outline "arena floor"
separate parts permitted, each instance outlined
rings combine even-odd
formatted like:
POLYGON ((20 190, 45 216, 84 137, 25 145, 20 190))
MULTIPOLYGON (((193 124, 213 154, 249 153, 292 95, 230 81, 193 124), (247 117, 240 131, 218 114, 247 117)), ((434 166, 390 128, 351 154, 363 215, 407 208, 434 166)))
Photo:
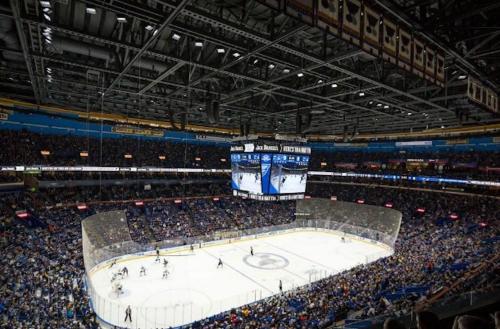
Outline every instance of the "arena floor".
POLYGON ((91 275, 92 284, 100 296, 101 301, 94 301, 97 314, 105 321, 111 324, 130 328, 155 329, 185 324, 279 293, 279 283, 281 279, 284 292, 360 264, 390 255, 392 251, 388 248, 365 241, 353 240, 343 243, 338 234, 319 231, 307 232, 294 232, 196 249, 192 252, 186 251, 173 253, 163 250, 162 262, 165 257, 168 261, 167 269, 171 272, 166 280, 162 278, 164 265, 155 261, 155 256, 143 256, 131 255, 129 259, 125 258, 112 267, 106 266, 91 275), (125 266, 129 269, 129 276, 121 281, 124 293, 117 297, 110 282, 112 275, 125 266), (124 322, 127 304, 132 308, 132 321, 124 322), (139 276, 141 266, 146 267, 146 276, 139 276), (217 268, 218 258, 222 259, 224 268, 217 268), (249 255, 251 245, 254 250, 254 256, 249 255))

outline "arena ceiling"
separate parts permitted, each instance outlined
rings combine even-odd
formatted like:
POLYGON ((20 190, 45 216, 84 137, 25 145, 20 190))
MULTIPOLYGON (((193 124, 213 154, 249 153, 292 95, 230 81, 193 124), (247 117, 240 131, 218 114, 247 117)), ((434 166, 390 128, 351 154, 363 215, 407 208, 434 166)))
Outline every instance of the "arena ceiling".
POLYGON ((337 37, 264 5, 259 1, 247 0, 11 0, 7 5, 0 6, 0 83, 2 96, 85 111, 123 114, 131 117, 180 122, 238 129, 243 125, 260 132, 297 132, 297 112, 308 124, 300 132, 315 134, 347 134, 409 131, 499 122, 498 117, 483 107, 469 101, 466 95, 467 81, 463 76, 472 75, 499 93, 500 33, 497 19, 500 15, 500 1, 374 0, 369 3, 379 10, 412 26, 416 32, 435 42, 445 50, 446 85, 442 88, 367 53, 337 37), (217 101, 220 108, 219 116, 209 115, 206 107, 217 101))

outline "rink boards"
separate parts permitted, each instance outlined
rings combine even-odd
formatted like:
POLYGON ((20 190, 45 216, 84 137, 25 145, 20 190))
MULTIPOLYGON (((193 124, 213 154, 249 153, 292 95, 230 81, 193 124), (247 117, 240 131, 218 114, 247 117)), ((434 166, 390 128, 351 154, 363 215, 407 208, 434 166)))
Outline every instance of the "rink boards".
POLYGON ((191 253, 189 245, 161 250, 161 257, 169 261, 167 268, 170 272, 168 279, 162 279, 163 265, 155 262, 155 251, 118 257, 98 265, 90 271, 89 276, 93 290, 92 300, 94 308, 101 319, 111 324, 130 328, 157 328, 183 325, 279 293, 279 281, 281 280, 284 291, 296 288, 361 264, 367 263, 392 254, 392 249, 385 244, 336 231, 318 228, 294 228, 238 238, 226 239, 208 242, 195 246, 195 251, 191 253), (129 269, 129 278, 122 280, 125 294, 117 297, 112 294, 110 280, 112 273, 125 266, 129 269), (124 323, 124 311, 127 305, 131 305, 133 311, 132 322, 124 323), (141 266, 147 267, 147 277, 139 277, 138 273, 141 266), (216 269, 218 258, 223 259, 224 269, 216 269), (254 248, 255 256, 249 256, 250 245, 254 248), (341 235, 351 242, 341 243, 341 235), (117 263, 110 269, 109 267, 113 260, 117 263))

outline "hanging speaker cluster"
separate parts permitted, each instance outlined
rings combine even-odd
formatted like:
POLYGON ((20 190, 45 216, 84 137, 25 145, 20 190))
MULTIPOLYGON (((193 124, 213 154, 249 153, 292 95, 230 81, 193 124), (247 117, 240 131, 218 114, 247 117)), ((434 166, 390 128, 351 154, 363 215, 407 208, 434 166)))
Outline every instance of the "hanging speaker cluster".
POLYGON ((296 119, 296 134, 302 134, 306 133, 310 130, 312 121, 312 114, 310 109, 308 109, 305 113, 301 113, 300 111, 297 112, 296 119))

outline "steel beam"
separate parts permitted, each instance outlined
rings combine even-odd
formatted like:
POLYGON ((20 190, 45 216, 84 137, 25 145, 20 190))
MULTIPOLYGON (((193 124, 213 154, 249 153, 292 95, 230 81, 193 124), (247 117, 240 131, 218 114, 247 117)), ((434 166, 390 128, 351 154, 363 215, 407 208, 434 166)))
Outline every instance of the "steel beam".
POLYGON ((157 39, 161 34, 180 13, 185 6, 191 1, 189 0, 180 0, 179 4, 174 7, 172 12, 169 14, 158 28, 156 32, 152 34, 152 35, 148 40, 135 55, 128 63, 125 67, 120 73, 111 83, 106 89, 103 94, 105 94, 113 87, 132 66, 150 47, 157 39))

